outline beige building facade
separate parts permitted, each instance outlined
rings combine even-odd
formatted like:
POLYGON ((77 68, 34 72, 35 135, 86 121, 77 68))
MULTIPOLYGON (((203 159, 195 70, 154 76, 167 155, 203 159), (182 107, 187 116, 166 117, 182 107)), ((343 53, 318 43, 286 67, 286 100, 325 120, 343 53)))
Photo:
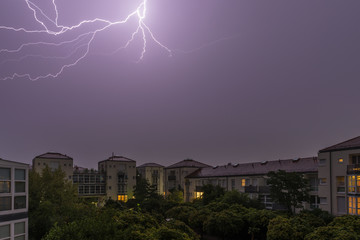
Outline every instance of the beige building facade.
POLYGON ((105 191, 106 193, 106 197, 114 200, 125 201, 133 197, 133 191, 136 184, 136 161, 122 156, 112 156, 107 159, 99 162, 98 167, 99 172, 105 174, 105 179, 106 187, 105 191))
POLYGON ((165 168, 165 193, 169 193, 168 192, 173 189, 176 189, 184 191, 186 183, 185 177, 201 168, 207 167, 211 167, 209 165, 190 159, 186 159, 184 160, 169 166, 165 168))
MULTIPOLYGON (((296 172, 303 173, 305 178, 309 180, 311 192, 310 190, 311 199, 317 199, 318 191, 317 193, 317 157, 311 157, 309 158, 302 158, 282 160, 257 162, 253 163, 237 164, 228 164, 224 166, 208 167, 202 168, 187 176, 186 179, 188 183, 185 189, 185 200, 188 201, 201 197, 203 193, 202 187, 208 184, 217 185, 223 188, 227 191, 235 190, 243 193, 247 193, 251 199, 259 199, 267 209, 283 209, 283 206, 273 202, 270 196, 270 186, 267 185, 267 176, 268 172, 282 170, 289 172, 296 172)), ((315 203, 311 202, 311 204, 304 203, 304 208, 308 209, 318 207, 315 203)))
POLYGON ((165 186, 164 177, 164 166, 161 165, 156 163, 147 163, 137 167, 138 174, 149 182, 150 185, 156 187, 157 192, 160 196, 165 194, 165 189, 164 191, 165 186))
POLYGON ((351 214, 352 215, 360 215, 360 137, 354 138, 326 148, 319 151, 318 155, 319 163, 318 167, 319 183, 319 204, 320 208, 329 212, 335 215, 351 214))
POLYGON ((54 170, 61 168, 61 170, 65 172, 67 180, 72 181, 73 171, 73 158, 63 154, 55 152, 47 152, 47 153, 37 156, 33 159, 33 165, 32 163, 33 168, 36 172, 41 174, 44 168, 47 166, 51 169, 54 170))

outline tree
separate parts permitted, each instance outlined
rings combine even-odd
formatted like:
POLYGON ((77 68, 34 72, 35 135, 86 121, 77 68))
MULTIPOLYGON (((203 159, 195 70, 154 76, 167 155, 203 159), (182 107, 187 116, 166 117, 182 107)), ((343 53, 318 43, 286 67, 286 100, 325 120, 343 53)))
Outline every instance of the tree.
POLYGON ((84 216, 93 214, 94 207, 90 205, 87 205, 80 200, 77 195, 77 188, 71 183, 65 180, 65 173, 60 169, 53 171, 47 167, 43 169, 41 176, 33 170, 29 172, 29 239, 40 239, 57 223, 60 225, 80 218, 84 216))
POLYGON ((294 240, 295 230, 289 219, 281 216, 278 216, 270 221, 268 226, 267 239, 268 240, 294 240))
POLYGON ((309 193, 310 189, 307 179, 304 178, 302 174, 294 172, 287 172, 280 170, 276 172, 270 171, 267 176, 270 178, 267 181, 271 188, 270 189, 271 196, 274 201, 279 203, 285 206, 290 213, 295 213, 296 208, 302 208, 302 202, 309 201, 310 197, 309 193))
POLYGON ((217 185, 215 186, 208 184, 209 185, 204 185, 202 188, 203 192, 202 199, 204 205, 206 205, 220 197, 224 196, 225 193, 225 189, 217 185))
POLYGON ((134 188, 134 196, 138 203, 140 203, 144 201, 144 200, 153 199, 159 199, 160 197, 157 193, 155 186, 151 186, 148 181, 140 176, 138 178, 137 176, 136 184, 134 188))

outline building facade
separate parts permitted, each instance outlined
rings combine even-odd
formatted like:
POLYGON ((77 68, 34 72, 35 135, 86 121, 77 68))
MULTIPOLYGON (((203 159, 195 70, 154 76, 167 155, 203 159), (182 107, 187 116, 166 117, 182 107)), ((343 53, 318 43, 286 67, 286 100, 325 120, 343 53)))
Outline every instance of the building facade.
POLYGON ((352 215, 360 215, 360 137, 354 138, 320 150, 318 154, 319 164, 318 168, 319 182, 319 204, 321 208, 335 215, 351 214, 352 215))
POLYGON ((73 158, 63 154, 54 152, 47 152, 47 153, 37 156, 33 159, 33 165, 32 163, 33 168, 36 172, 41 174, 43 169, 47 166, 51 169, 54 170, 61 168, 61 170, 65 172, 67 180, 72 181, 73 169, 73 158))
POLYGON ((164 195, 165 193, 164 189, 165 185, 164 180, 164 166, 154 163, 147 163, 137 167, 137 171, 140 176, 148 181, 150 185, 155 187, 159 195, 164 195))
POLYGON ((28 240, 28 176, 29 166, 26 164, 16 162, 0 159, 0 239, 13 240, 28 240))
MULTIPOLYGON (((184 191, 185 189, 186 181, 185 177, 192 173, 201 168, 207 167, 211 167, 209 165, 190 159, 186 159, 184 160, 169 166, 165 168, 165 193, 169 193, 168 192, 173 189, 176 189, 184 191)), ((187 200, 188 196, 184 193, 184 200, 187 200)))
POLYGON ((106 188, 106 197, 114 200, 125 201, 133 197, 133 190, 136 184, 136 161, 122 156, 112 156, 107 159, 99 162, 98 165, 98 171, 105 176, 106 188))
MULTIPOLYGON (((251 199, 259 199, 267 209, 282 209, 282 206, 273 202, 270 196, 270 186, 267 185, 267 174, 271 171, 283 170, 287 172, 295 172, 302 173, 309 180, 310 186, 310 190, 311 199, 317 199, 318 194, 317 189, 317 157, 311 157, 309 158, 302 158, 282 160, 257 162, 241 164, 228 164, 224 166, 208 167, 202 168, 194 172, 186 177, 188 183, 185 189, 185 196, 188 196, 186 200, 189 201, 201 197, 203 192, 202 187, 208 184, 221 186, 223 188, 227 191, 236 190, 243 193, 247 193, 251 199)), ((306 209, 319 207, 312 203, 308 204, 304 204, 306 209)))

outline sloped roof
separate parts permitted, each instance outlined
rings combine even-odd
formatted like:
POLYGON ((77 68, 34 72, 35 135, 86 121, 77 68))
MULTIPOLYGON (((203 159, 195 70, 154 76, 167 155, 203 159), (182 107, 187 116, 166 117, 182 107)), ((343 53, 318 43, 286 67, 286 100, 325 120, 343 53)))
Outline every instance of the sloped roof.
POLYGON ((46 153, 45 153, 35 157, 35 158, 39 158, 54 159, 74 159, 64 154, 59 153, 55 152, 48 152, 46 153))
POLYGON ((15 164, 28 166, 30 165, 25 163, 13 161, 9 160, 7 160, 0 158, 0 163, 5 162, 3 163, 15 164))
POLYGON ((109 157, 109 158, 99 162, 99 163, 102 162, 109 161, 113 161, 128 162, 136 162, 136 161, 129 158, 128 158, 121 156, 114 155, 114 156, 109 157))
POLYGON ((146 163, 144 164, 143 164, 139 166, 138 167, 138 168, 145 167, 165 167, 161 165, 156 163, 146 163))
POLYGON ((321 152, 338 151, 342 150, 346 150, 360 148, 360 136, 353 138, 348 140, 334 145, 323 149, 318 152, 321 152))
POLYGON ((166 168, 166 169, 170 168, 174 168, 189 167, 200 168, 207 167, 211 167, 208 165, 191 159, 186 159, 174 164, 167 167, 166 168))
POLYGON ((311 157, 307 158, 303 158, 282 160, 269 161, 249 163, 239 164, 234 165, 230 164, 224 166, 210 167, 203 168, 198 170, 193 173, 189 174, 186 178, 202 178, 211 177, 234 176, 264 175, 271 171, 283 170, 287 172, 299 172, 304 173, 313 172, 317 172, 318 166, 316 157, 311 157))

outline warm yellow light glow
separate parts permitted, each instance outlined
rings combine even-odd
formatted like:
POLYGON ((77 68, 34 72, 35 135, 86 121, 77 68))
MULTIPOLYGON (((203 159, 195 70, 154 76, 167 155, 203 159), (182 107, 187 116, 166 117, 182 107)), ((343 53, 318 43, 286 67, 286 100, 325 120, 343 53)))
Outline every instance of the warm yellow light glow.
POLYGON ((195 198, 197 199, 202 197, 203 193, 204 192, 195 192, 195 198))
POLYGON ((116 200, 126 202, 128 200, 128 196, 126 195, 118 195, 118 199, 116 200))
POLYGON ((241 185, 242 187, 246 186, 246 179, 242 179, 241 181, 241 185))
POLYGON ((343 158, 339 158, 338 161, 339 163, 343 163, 343 158))

